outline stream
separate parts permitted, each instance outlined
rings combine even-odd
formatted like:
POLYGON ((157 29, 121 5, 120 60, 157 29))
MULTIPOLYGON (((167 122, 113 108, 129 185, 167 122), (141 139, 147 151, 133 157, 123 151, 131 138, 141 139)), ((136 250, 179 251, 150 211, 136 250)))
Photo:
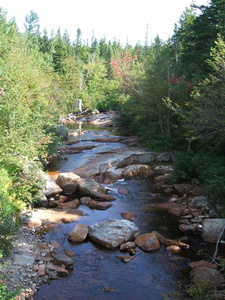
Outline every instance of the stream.
MULTIPOLYGON (((165 196, 154 196, 154 188, 151 178, 136 179, 120 180, 112 184, 105 185, 116 199, 111 207, 103 211, 92 209, 82 204, 78 208, 84 212, 84 216, 77 222, 66 224, 58 224, 47 232, 45 238, 47 242, 54 240, 63 246, 56 251, 61 254, 65 248, 75 252, 73 269, 68 277, 63 277, 42 286, 34 299, 39 300, 49 299, 60 300, 106 300, 122 299, 127 300, 157 300, 164 299, 164 296, 180 290, 180 282, 188 284, 190 268, 188 264, 195 256, 192 246, 189 250, 183 250, 178 254, 168 253, 163 245, 159 251, 148 253, 140 250, 135 254, 135 258, 128 263, 121 262, 117 256, 123 254, 119 249, 110 250, 95 244, 88 239, 82 243, 72 243, 67 240, 68 235, 77 223, 91 225, 100 221, 111 219, 122 219, 121 212, 135 212, 137 217, 134 223, 143 233, 154 231, 161 233, 165 237, 171 239, 178 239, 183 235, 178 227, 178 219, 169 214, 155 212, 152 208, 153 203, 166 201, 165 196), (121 190, 129 192, 124 194, 121 190)), ((84 165, 87 161, 109 150, 127 147, 124 143, 94 142, 96 138, 114 137, 110 130, 96 128, 87 129, 85 134, 71 138, 80 140, 78 145, 84 146, 94 144, 98 147, 75 154, 66 155, 67 160, 56 161, 49 169, 50 173, 59 172, 69 172, 84 165)))

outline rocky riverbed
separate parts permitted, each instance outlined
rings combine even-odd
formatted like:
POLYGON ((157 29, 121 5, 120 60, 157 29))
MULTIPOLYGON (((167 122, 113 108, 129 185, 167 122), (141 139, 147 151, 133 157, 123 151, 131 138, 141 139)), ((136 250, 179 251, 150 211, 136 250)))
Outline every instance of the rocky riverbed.
MULTIPOLYGON (((219 219, 204 192, 195 182, 186 184, 173 184, 172 179, 172 165, 173 155, 169 153, 158 153, 147 151, 140 145, 136 137, 113 137, 101 134, 85 147, 79 145, 79 140, 70 139, 61 150, 61 154, 65 157, 71 155, 78 155, 85 150, 99 149, 99 144, 106 142, 124 144, 123 148, 109 148, 83 163, 69 172, 64 171, 60 175, 56 172, 52 173, 52 178, 46 177, 46 185, 39 202, 42 207, 25 212, 21 216, 22 225, 16 235, 11 254, 5 261, 6 265, 5 273, 7 274, 5 281, 12 291, 21 285, 21 291, 16 300, 33 299, 35 293, 39 290, 40 286, 55 280, 60 276, 68 276, 72 271, 74 253, 56 241, 52 240, 46 242, 44 236, 49 229, 56 224, 62 224, 76 223, 74 231, 70 233, 70 239, 78 238, 80 243, 88 237, 103 246, 114 245, 118 235, 113 231, 109 241, 109 234, 106 241, 93 233, 95 226, 99 229, 100 225, 87 226, 82 223, 83 210, 79 207, 83 205, 96 210, 108 210, 114 203, 114 195, 105 186, 120 180, 151 177, 154 182, 155 192, 151 197, 156 198, 163 194, 167 199, 167 201, 151 204, 151 210, 163 215, 167 213, 178 219, 179 229, 184 235, 179 241, 168 239, 157 232, 142 233, 138 228, 135 234, 121 240, 115 247, 122 247, 122 251, 127 250, 127 254, 119 256, 122 261, 127 263, 134 259, 137 251, 156 251, 162 245, 166 246, 167 251, 175 255, 184 249, 188 249, 188 235, 201 235, 206 243, 216 243, 225 223, 225 219, 219 219), (67 196, 78 193, 75 199, 67 196)), ((213 286, 221 285, 224 281, 223 276, 216 269, 215 263, 210 265, 208 261, 190 262, 191 275, 194 283, 199 285, 199 278, 212 281, 214 277, 213 286)), ((98 114, 84 119, 97 125, 110 126, 114 114, 98 114)), ((130 222, 135 222, 135 212, 122 212, 121 217, 130 222)), ((62 121, 76 123, 77 116, 70 115, 62 121)), ((125 196, 130 191, 120 187, 117 191, 125 196)), ((77 136, 72 130, 69 136, 77 136)), ((83 132, 80 128, 78 133, 81 137, 83 132)), ((102 238, 102 229, 99 234, 102 238)), ((116 228, 122 226, 117 224, 116 228)))

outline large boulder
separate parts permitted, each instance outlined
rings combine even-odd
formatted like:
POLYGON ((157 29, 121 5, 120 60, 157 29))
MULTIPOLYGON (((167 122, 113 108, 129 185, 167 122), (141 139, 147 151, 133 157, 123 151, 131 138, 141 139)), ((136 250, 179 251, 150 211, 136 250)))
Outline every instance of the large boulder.
POLYGON ((64 193, 73 193, 77 190, 78 186, 78 184, 81 180, 80 176, 77 175, 73 173, 62 173, 58 175, 56 182, 61 189, 62 189, 64 193))
POLYGON ((86 195, 91 197, 96 198, 100 201, 111 201, 116 199, 113 196, 109 195, 107 195, 107 192, 105 188, 101 185, 96 182, 93 178, 87 177, 82 179, 81 180, 78 185, 81 194, 86 195))
POLYGON ((43 174, 42 176, 45 182, 45 185, 41 192, 47 197, 55 196, 56 195, 62 192, 62 189, 57 185, 52 177, 44 173, 43 174))
POLYGON ((190 274, 193 281, 198 287, 205 287, 207 286, 208 288, 217 286, 224 282, 224 279, 221 273, 217 270, 209 267, 201 266, 202 267, 197 267, 192 270, 190 274))
POLYGON ((95 224, 91 226, 89 226, 89 237, 94 241, 100 244, 105 247, 113 249, 128 241, 132 241, 135 237, 139 235, 140 231, 135 224, 127 220, 106 220, 108 221, 103 221, 95 224))
MULTIPOLYGON (((217 219, 207 219, 203 220, 202 227, 202 234, 204 241, 208 242, 215 243, 217 242, 218 238, 222 231, 225 225, 225 219, 219 218, 215 218, 217 219)), ((224 237, 224 234, 223 235, 224 237)))
POLYGON ((93 196, 93 193, 97 192, 102 193, 106 193, 106 191, 104 187, 96 182, 93 178, 88 177, 81 179, 81 181, 79 183, 79 188, 82 194, 87 194, 85 195, 93 196))

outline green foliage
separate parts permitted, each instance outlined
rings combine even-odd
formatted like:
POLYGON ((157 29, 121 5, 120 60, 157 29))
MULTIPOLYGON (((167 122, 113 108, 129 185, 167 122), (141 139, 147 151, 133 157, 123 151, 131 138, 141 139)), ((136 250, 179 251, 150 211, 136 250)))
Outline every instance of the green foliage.
POLYGON ((189 181, 194 178, 198 178, 205 186, 205 190, 214 201, 219 201, 225 197, 225 158, 211 155, 200 151, 194 154, 181 153, 181 152, 176 154, 176 158, 173 165, 174 169, 174 181, 189 181))

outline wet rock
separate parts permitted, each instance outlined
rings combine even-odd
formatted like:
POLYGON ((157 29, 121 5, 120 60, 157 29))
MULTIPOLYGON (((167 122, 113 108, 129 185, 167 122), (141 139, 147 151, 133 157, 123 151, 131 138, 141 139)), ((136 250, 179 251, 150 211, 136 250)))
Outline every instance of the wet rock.
POLYGON ((190 225, 186 224, 188 225, 184 224, 180 224, 182 225, 179 225, 180 230, 184 232, 185 233, 197 233, 198 231, 198 224, 188 224, 190 225))
POLYGON ((120 245, 120 251, 128 250, 136 247, 136 246, 135 242, 127 242, 125 243, 120 245))
POLYGON ((42 176, 45 181, 45 186, 42 190, 42 193, 47 197, 55 196, 56 195, 62 192, 62 190, 55 182, 53 178, 43 172, 42 176))
POLYGON ((13 263, 14 265, 23 266, 30 266, 34 264, 35 260, 36 259, 32 256, 24 255, 15 254, 13 257, 13 263))
POLYGON ((148 176, 149 167, 148 165, 144 165, 136 164, 134 165, 130 165, 125 168, 125 170, 123 170, 122 175, 123 177, 127 178, 144 177, 148 176))
POLYGON ((112 168, 108 168, 106 172, 104 174, 103 172, 104 180, 107 179, 112 180, 110 181, 115 181, 121 178, 122 177, 122 173, 123 169, 122 168, 110 167, 112 168))
POLYGON ((125 212, 121 213, 121 216, 125 219, 133 222, 134 221, 136 220, 136 216, 137 217, 135 212, 125 212))
MULTIPOLYGON (((202 232, 202 236, 204 240, 204 241, 213 243, 217 242, 219 236, 225 224, 225 219, 219 218, 215 218, 217 219, 207 219, 203 220, 202 227, 203 225, 202 232)), ((224 238, 224 233, 223 236, 224 238)))
POLYGON ((69 216, 69 217, 66 216, 62 218, 61 221, 62 223, 67 224, 72 223, 76 221, 77 221, 77 217, 73 217, 69 216))
POLYGON ((96 197, 98 201, 114 201, 115 199, 116 198, 112 196, 107 194, 97 192, 93 192, 93 196, 95 199, 96 197))
POLYGON ((106 220, 108 221, 103 221, 95 224, 89 227, 89 237, 94 241, 108 248, 112 249, 117 247, 121 245, 121 244, 134 239, 140 232, 140 230, 131 222, 127 220, 106 220))
POLYGON ((106 210, 107 209, 113 205, 111 202, 103 202, 92 200, 91 199, 88 203, 88 207, 92 209, 106 210))
POLYGON ((74 252, 68 249, 65 249, 64 252, 67 256, 72 257, 75 255, 74 252))
POLYGON ((153 206, 154 210, 161 212, 166 211, 177 216, 181 216, 186 208, 186 206, 182 204, 174 202, 165 202, 167 203, 162 203, 156 204, 153 206))
POLYGON ((171 246, 167 246, 166 249, 167 251, 172 253, 175 254, 180 252, 181 250, 182 249, 178 246, 174 245, 169 245, 171 246))
POLYGON ((68 256, 64 254, 57 254, 54 256, 54 260, 56 264, 62 266, 60 265, 64 265, 64 266, 69 268, 73 266, 73 260, 68 256))
POLYGON ((154 233, 144 233, 146 234, 142 234, 135 238, 135 243, 141 250, 146 251, 154 251, 160 249, 160 244, 158 239, 155 235, 154 233))
POLYGON ((60 173, 57 178, 56 182, 60 188, 61 188, 64 193, 73 193, 77 190, 78 184, 81 180, 80 176, 77 175, 73 173, 60 173))
POLYGON ((129 191, 125 189, 121 188, 120 188, 117 190, 119 194, 125 194, 123 195, 129 194, 129 191))
POLYGON ((68 237, 68 240, 75 242, 82 242, 86 239, 88 232, 88 226, 84 224, 77 224, 74 228, 70 233, 68 237))
POLYGON ((134 256, 124 255, 120 255, 122 256, 117 256, 121 261, 127 263, 133 260, 134 258, 134 256))
POLYGON ((54 249, 59 249, 61 246, 59 243, 53 240, 50 242, 50 243, 52 247, 56 248, 54 249))
POLYGON ((69 274, 69 273, 65 268, 58 266, 56 266, 52 264, 48 264, 47 263, 46 268, 50 270, 55 271, 60 275, 64 276, 68 276, 69 274))
POLYGON ((81 180, 79 183, 79 189, 82 194, 87 195, 91 197, 95 195, 95 193, 99 193, 106 194, 106 191, 104 187, 96 182, 93 178, 87 177, 82 179, 81 180))
POLYGON ((211 268, 205 267, 201 266, 203 267, 197 267, 192 270, 190 274, 193 281, 197 286, 201 287, 201 286, 213 287, 218 285, 224 282, 224 279, 220 272, 218 270, 211 268))
POLYGON ((208 199, 206 197, 202 196, 196 196, 198 197, 194 197, 191 202, 191 205, 199 208, 202 207, 207 207, 208 205, 208 199))

